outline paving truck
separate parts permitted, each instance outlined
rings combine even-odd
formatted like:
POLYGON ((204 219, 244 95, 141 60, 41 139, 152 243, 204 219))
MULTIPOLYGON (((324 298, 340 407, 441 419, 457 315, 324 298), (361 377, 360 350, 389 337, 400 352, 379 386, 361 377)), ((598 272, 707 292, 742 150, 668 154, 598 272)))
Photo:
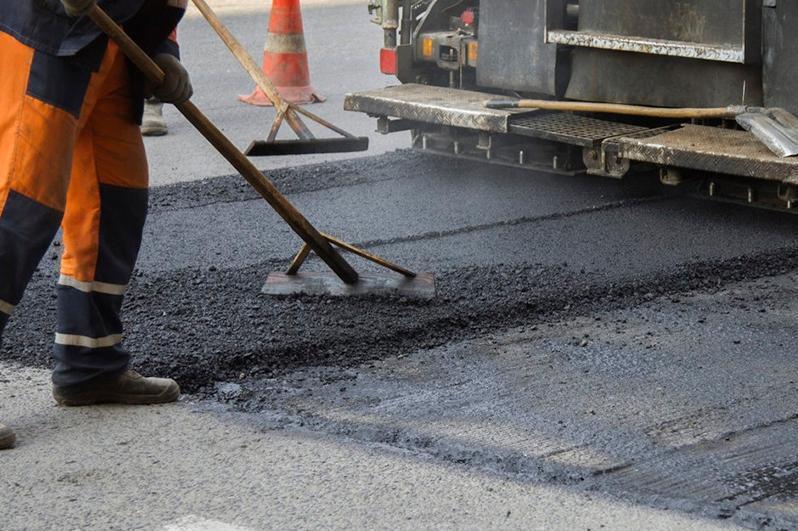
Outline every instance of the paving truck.
POLYGON ((748 108, 780 108, 798 114, 798 0, 369 0, 369 11, 384 33, 384 44, 378 55, 381 72, 396 76, 400 83, 383 89, 346 95, 345 109, 375 116, 380 134, 410 131, 413 147, 461 158, 567 174, 582 173, 613 178, 654 171, 666 185, 697 183, 696 188, 713 197, 798 212, 798 157, 779 156, 730 117, 680 119, 587 112, 566 112, 532 108, 490 109, 485 103, 494 98, 533 98, 555 102, 596 102, 672 109, 741 106, 748 108))

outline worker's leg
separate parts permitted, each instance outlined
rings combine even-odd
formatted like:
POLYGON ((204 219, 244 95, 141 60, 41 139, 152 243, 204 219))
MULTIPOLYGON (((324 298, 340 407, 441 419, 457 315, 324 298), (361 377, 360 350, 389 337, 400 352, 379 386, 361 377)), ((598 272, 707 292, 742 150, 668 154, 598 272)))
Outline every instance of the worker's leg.
POLYGON ((133 103, 127 63, 112 43, 107 54, 109 71, 98 91, 97 99, 81 127, 76 148, 63 225, 65 246, 57 295, 58 318, 55 348, 56 367, 53 377, 55 386, 72 386, 121 374, 127 369, 130 357, 122 345, 122 326, 120 315, 123 295, 130 280, 139 249, 147 208, 147 163, 139 126, 134 120, 133 103))
POLYGON ((56 364, 53 393, 57 402, 63 405, 76 406, 106 403, 149 404, 171 402, 179 398, 179 386, 171 379, 145 378, 127 369, 130 356, 122 345, 122 328, 120 316, 123 295, 131 276, 139 249, 147 207, 147 166, 140 130, 133 116, 134 103, 126 62, 112 43, 105 59, 110 62, 109 71, 86 120, 81 125, 63 225, 65 248, 58 290, 58 320, 55 350, 56 364))
POLYGON ((142 120, 141 131, 143 136, 162 136, 168 134, 168 127, 163 116, 163 110, 164 104, 154 96, 145 100, 144 107, 144 111, 142 120))
POLYGON ((7 34, 0 32, 0 163, 0 338, 7 322, 39 262, 53 239, 62 217, 81 105, 91 77, 91 70, 78 68, 63 60, 34 51, 7 34))

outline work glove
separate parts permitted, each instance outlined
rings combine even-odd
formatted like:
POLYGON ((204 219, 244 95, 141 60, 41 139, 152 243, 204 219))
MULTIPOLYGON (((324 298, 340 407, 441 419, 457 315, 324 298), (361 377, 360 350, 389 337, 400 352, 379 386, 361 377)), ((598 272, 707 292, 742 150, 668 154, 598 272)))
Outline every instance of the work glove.
POLYGON ((97 0, 61 0, 64 8, 67 14, 72 17, 79 17, 85 15, 95 4, 97 0))
POLYGON ((157 86, 148 85, 148 92, 163 102, 175 104, 184 102, 190 99, 193 94, 193 89, 188 72, 176 57, 167 53, 162 53, 154 56, 153 60, 162 69, 165 74, 163 82, 157 86))

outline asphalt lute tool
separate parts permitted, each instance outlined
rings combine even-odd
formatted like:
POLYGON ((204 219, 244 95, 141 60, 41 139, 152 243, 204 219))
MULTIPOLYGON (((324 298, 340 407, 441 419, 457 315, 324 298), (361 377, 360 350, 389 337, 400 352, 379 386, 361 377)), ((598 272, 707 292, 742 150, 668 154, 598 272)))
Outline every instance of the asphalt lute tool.
MULTIPOLYGON (((300 294, 304 293, 341 295, 378 293, 382 294, 393 293, 414 297, 431 298, 435 296, 435 284, 432 275, 414 273, 345 242, 319 232, 277 189, 269 179, 255 167, 252 163, 190 100, 175 106, 188 120, 248 182, 305 243, 287 274, 272 273, 267 281, 264 292, 272 294, 300 294), (393 271, 392 273, 372 274, 361 277, 343 257, 335 247, 345 250, 393 271), (298 273, 298 268, 312 250, 331 268, 332 273, 298 273)), ((122 51, 150 82, 157 85, 163 82, 164 74, 158 65, 96 4, 88 14, 92 21, 118 45, 122 51)))
POLYGON ((369 145, 369 137, 357 137, 299 106, 286 101, 281 97, 277 88, 204 0, 191 0, 254 81, 256 85, 273 105, 277 113, 266 141, 253 141, 245 153, 249 156, 271 156, 366 151, 369 145), (341 136, 331 138, 316 138, 303 122, 300 114, 341 136), (276 137, 283 122, 287 122, 299 139, 293 140, 277 140, 276 137))

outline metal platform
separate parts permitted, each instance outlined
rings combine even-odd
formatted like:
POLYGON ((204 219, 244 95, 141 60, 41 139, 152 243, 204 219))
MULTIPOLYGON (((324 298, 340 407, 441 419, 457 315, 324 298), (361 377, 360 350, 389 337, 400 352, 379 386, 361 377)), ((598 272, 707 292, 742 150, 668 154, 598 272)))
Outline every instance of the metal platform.
MULTIPOLYGON (((425 123, 467 129, 482 134, 474 139, 475 148, 491 162, 497 152, 492 136, 513 135, 516 141, 523 137, 579 147, 583 149, 583 161, 589 174, 620 178, 630 170, 630 162, 650 163, 663 167, 689 169, 731 176, 751 178, 798 187, 798 158, 779 158, 750 133, 741 130, 695 125, 677 125, 654 129, 574 114, 527 109, 498 110, 485 108, 484 103, 495 96, 489 93, 415 84, 407 84, 347 95, 345 109, 392 120, 383 128, 386 133, 392 130, 421 129, 425 123)), ((455 155, 464 156, 468 151, 465 138, 454 134, 446 149, 452 149, 455 155)), ((537 146, 516 146, 512 163, 522 165, 530 153, 541 148, 537 146)), ((426 142, 428 137, 426 133, 420 137, 426 142)))
POLYGON ((497 96, 495 94, 416 84, 405 84, 372 91, 347 94, 344 105, 345 110, 365 113, 374 116, 384 116, 424 123, 458 127, 488 132, 503 133, 510 133, 510 119, 515 116, 531 114, 528 110, 506 110, 486 109, 484 102, 497 96))
POLYGON ((643 127, 593 118, 567 113, 542 112, 534 109, 489 109, 484 106, 485 101, 495 98, 495 94, 415 84, 406 84, 378 90, 348 94, 344 105, 346 110, 360 112, 375 116, 395 118, 404 121, 450 126, 495 133, 509 133, 527 137, 560 142, 583 147, 594 147, 607 138, 632 134, 648 130, 643 127))
POLYGON ((612 139, 605 142, 605 146, 609 143, 617 145, 619 155, 626 159, 666 166, 692 169, 716 173, 776 181, 792 184, 798 184, 798 158, 780 158, 775 155, 749 132, 722 128, 693 125, 686 125, 678 129, 650 134, 642 133, 612 139))

